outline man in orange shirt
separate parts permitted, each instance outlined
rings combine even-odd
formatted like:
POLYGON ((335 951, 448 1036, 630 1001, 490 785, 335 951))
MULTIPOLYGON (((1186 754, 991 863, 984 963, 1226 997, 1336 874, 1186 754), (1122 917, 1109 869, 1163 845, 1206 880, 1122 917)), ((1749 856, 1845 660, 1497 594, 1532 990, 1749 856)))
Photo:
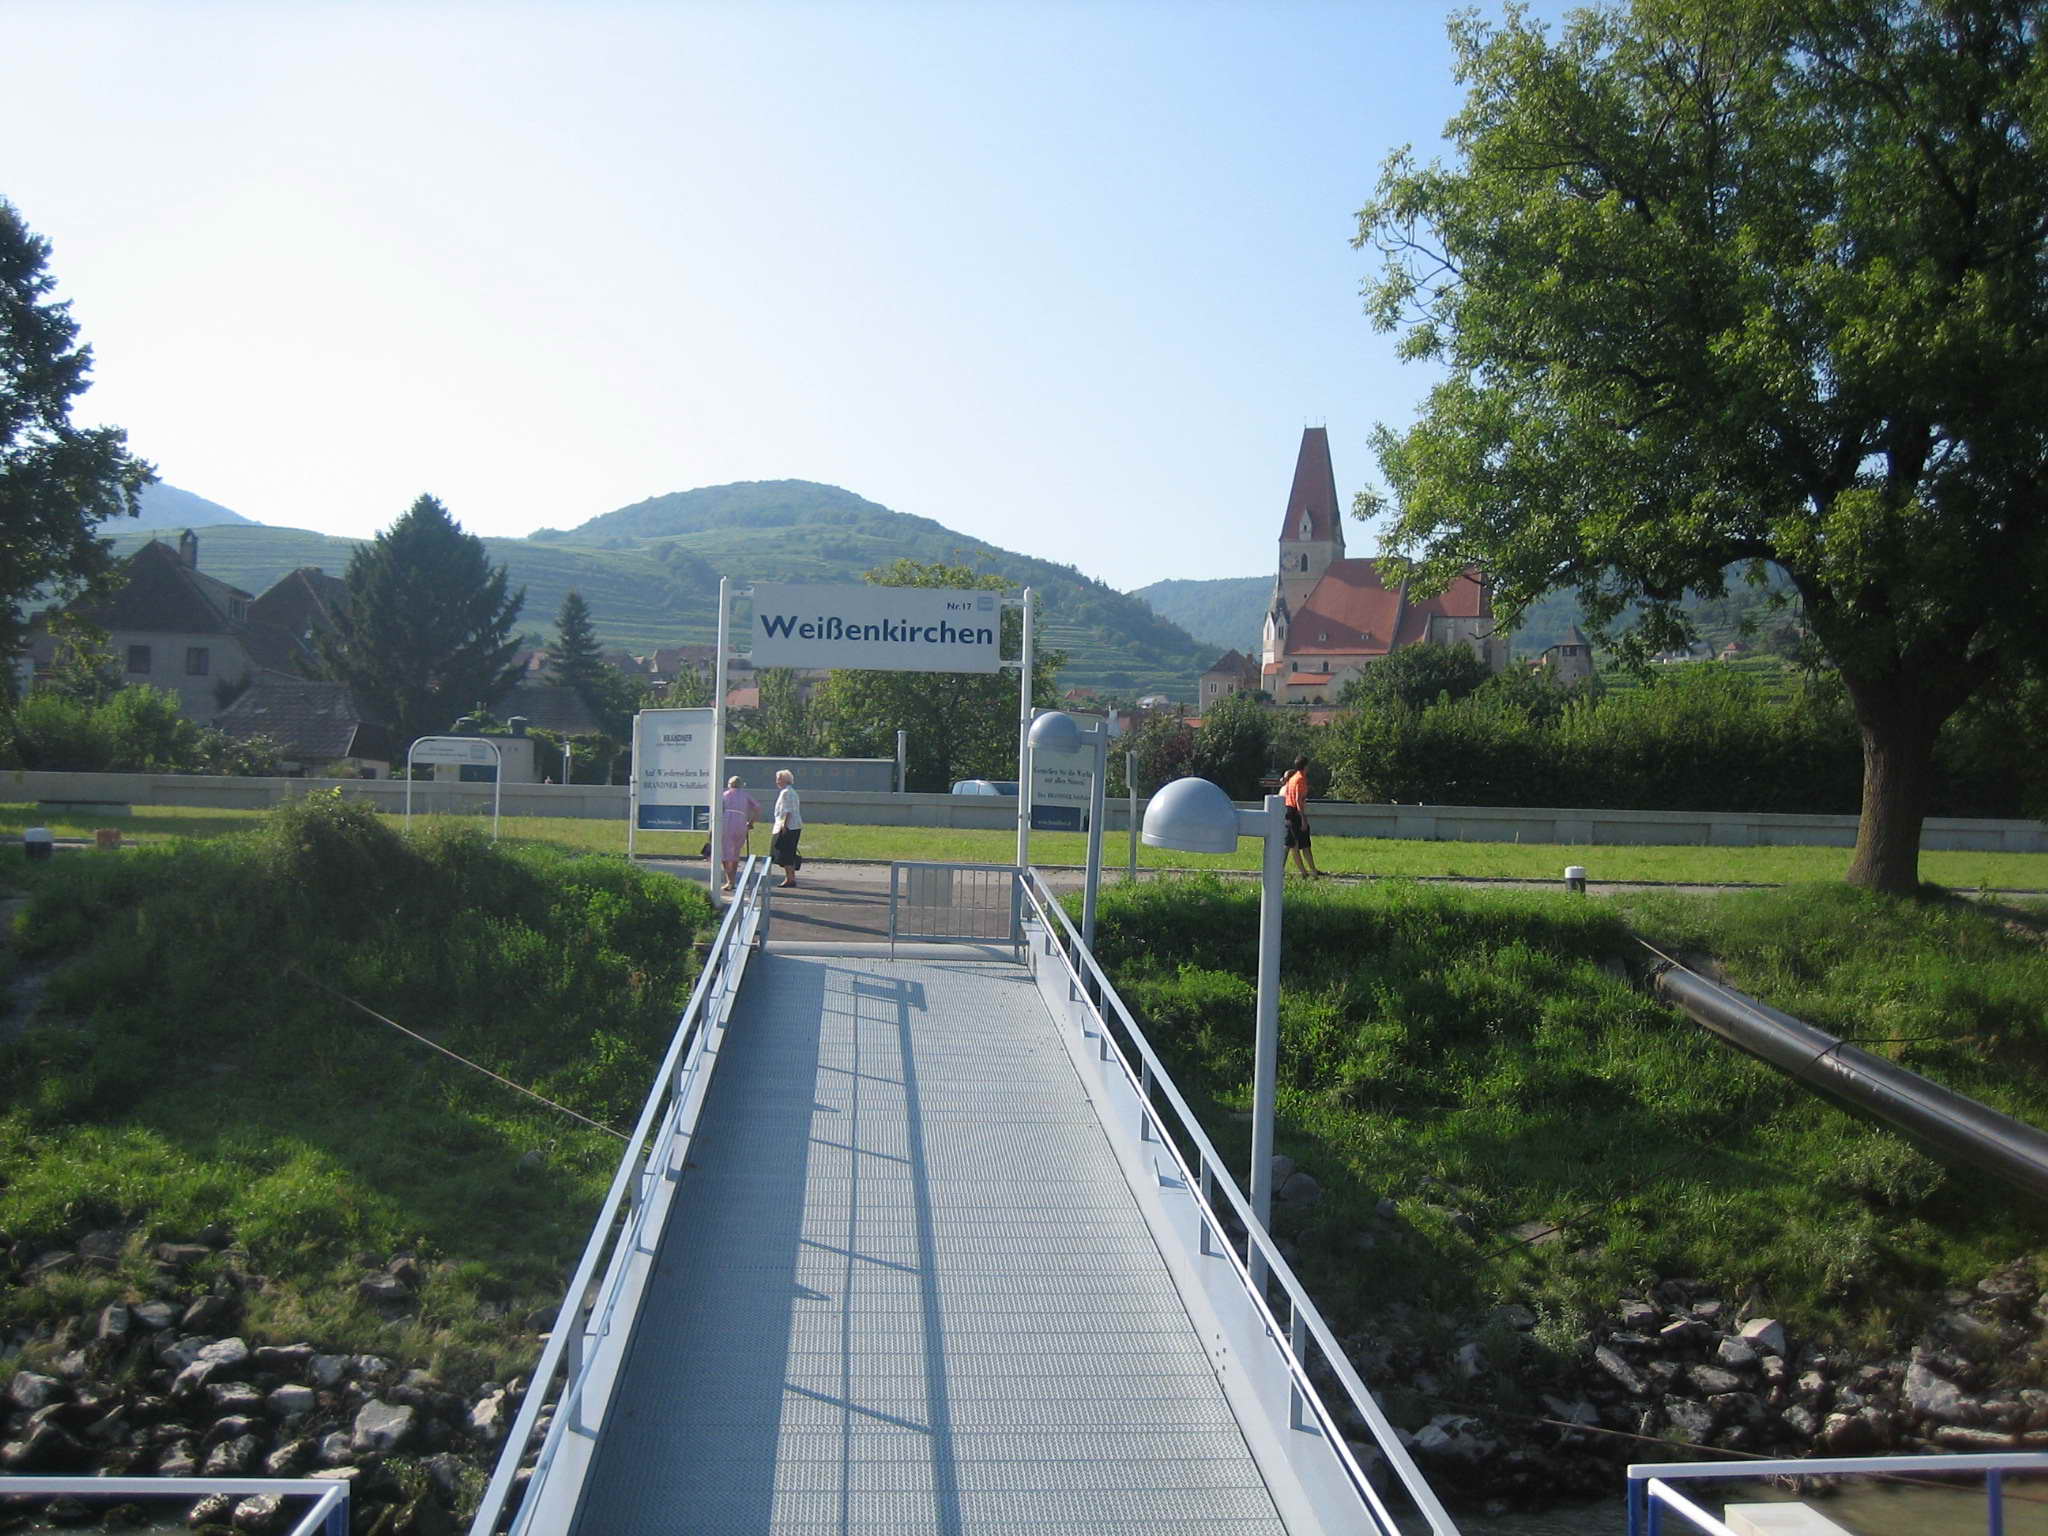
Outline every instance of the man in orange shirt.
POLYGON ((1315 864, 1306 806, 1308 798, 1308 759, 1304 755, 1294 761, 1291 772, 1284 779, 1281 792, 1285 805, 1286 830, 1285 841, 1298 873, 1320 878, 1325 876, 1315 864))

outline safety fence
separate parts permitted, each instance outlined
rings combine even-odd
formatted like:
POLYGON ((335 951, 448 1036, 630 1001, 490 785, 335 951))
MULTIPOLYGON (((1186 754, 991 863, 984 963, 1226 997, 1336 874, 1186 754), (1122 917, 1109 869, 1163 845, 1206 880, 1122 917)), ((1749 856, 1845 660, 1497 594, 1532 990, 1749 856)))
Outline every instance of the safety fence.
MULTIPOLYGON (((1660 1536, 1667 1509, 1687 1523, 1681 1528, 1714 1536, 1747 1536, 1760 1530, 1793 1532, 1839 1530, 1830 1522, 1790 1523, 1785 1503, 1729 1506, 1724 1521, 1672 1486, 1681 1482, 1800 1478, 1882 1477, 1895 1484, 1900 1478, 1950 1479, 1963 1474, 1983 1473, 1987 1536, 2003 1536, 2005 1529, 2005 1480, 2009 1474, 2048 1475, 2048 1453, 1949 1454, 1632 1465, 1628 1468, 1628 1536, 1660 1536)), ((1961 1530, 1960 1524, 1941 1528, 1961 1530)))
POLYGON ((1021 945, 1018 871, 1012 866, 901 860, 890 865, 890 944, 914 941, 1021 945))

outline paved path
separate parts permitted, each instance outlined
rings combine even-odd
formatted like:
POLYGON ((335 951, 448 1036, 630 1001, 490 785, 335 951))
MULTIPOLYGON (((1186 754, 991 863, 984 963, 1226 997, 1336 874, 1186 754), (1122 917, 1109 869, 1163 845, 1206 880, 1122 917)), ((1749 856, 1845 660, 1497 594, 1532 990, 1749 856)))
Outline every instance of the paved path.
POLYGON ((1009 962, 829 958, 768 952, 752 963, 574 1527, 582 1533, 779 1533, 784 1536, 940 1536, 1014 1531, 1054 1536, 1284 1536, 1281 1523, 1193 1324, 1028 971, 1009 962))

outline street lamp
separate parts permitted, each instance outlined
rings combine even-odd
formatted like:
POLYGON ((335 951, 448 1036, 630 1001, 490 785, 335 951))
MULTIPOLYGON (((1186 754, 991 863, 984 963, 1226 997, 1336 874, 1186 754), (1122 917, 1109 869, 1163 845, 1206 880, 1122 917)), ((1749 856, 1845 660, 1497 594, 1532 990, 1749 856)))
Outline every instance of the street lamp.
MULTIPOLYGON (((1255 1215, 1262 1228, 1270 1229, 1273 1135, 1276 1091, 1278 979, 1286 849, 1284 803, 1279 795, 1266 796, 1261 810, 1239 810, 1220 787, 1203 778, 1184 777, 1167 784, 1151 798, 1144 817, 1143 840, 1146 845, 1193 852, 1224 853, 1234 851, 1240 836, 1264 837, 1257 979, 1255 1067, 1250 1198, 1255 1215)), ((1263 1260, 1253 1251, 1255 1280, 1263 1274, 1263 1260)))
MULTIPOLYGON (((1086 728, 1067 713, 1055 710, 1037 715, 1028 732, 1029 759, 1034 759, 1039 751, 1070 753, 1092 746, 1089 819, 1082 930, 1083 945, 1092 953, 1101 862, 1101 836, 1104 807, 1107 744, 1110 732, 1107 720, 1086 728)), ((1027 780, 1034 769, 1034 761, 1026 760, 1027 780)))

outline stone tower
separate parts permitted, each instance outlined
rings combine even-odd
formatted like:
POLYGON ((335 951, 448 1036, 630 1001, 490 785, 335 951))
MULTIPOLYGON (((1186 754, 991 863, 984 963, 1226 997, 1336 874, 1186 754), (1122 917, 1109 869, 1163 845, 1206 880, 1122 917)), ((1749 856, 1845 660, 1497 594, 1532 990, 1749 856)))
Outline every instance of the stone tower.
POLYGON ((1279 540, 1276 586, 1262 634, 1261 655, 1266 664, 1278 660, 1284 650, 1290 617, 1298 612, 1330 564, 1345 557, 1343 530, 1334 481, 1326 428, 1312 427, 1304 429, 1279 540))

